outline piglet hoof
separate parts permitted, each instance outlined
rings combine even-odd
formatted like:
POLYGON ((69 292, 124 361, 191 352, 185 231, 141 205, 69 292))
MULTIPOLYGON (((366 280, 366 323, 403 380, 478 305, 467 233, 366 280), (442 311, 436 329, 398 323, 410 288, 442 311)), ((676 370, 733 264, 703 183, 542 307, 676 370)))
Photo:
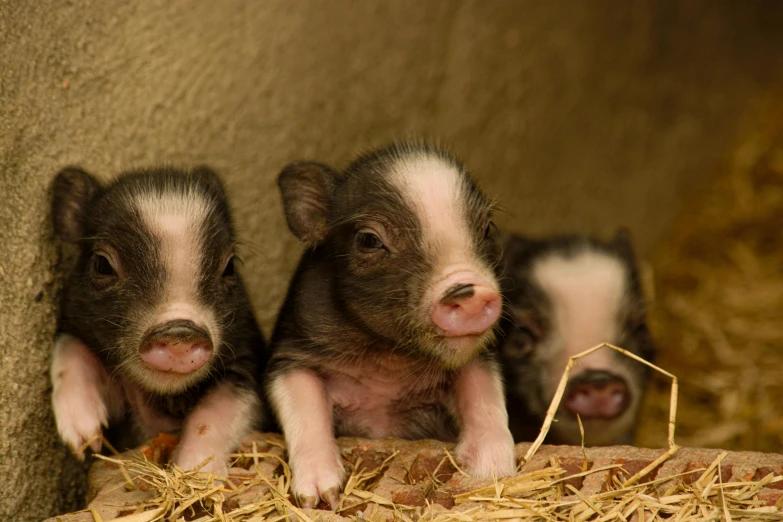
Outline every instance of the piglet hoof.
POLYGON ((299 507, 307 509, 313 509, 317 506, 318 502, 318 497, 314 496, 302 495, 297 495, 297 502, 299 507))
POLYGON ((292 465, 293 480, 292 489, 299 506, 303 508, 315 508, 319 502, 319 498, 324 500, 334 510, 339 504, 345 472, 341 464, 333 462, 327 465, 318 465, 314 462, 302 461, 303 466, 292 465))
POLYGON ((195 470, 199 472, 210 473, 219 477, 228 477, 227 456, 220 454, 212 454, 213 458, 201 467, 205 460, 210 457, 211 453, 194 449, 183 448, 180 452, 178 447, 173 457, 172 462, 184 470, 189 471, 195 470))
POLYGON ((321 493, 321 498, 328 504, 329 504, 332 510, 336 510, 338 506, 340 501, 341 491, 341 487, 332 487, 321 493))
MULTIPOLYGON (((334 486, 320 493, 320 498, 329 505, 332 510, 336 510, 340 501, 341 487, 337 486, 334 486)), ((314 496, 306 495, 298 495, 297 498, 298 505, 302 508, 307 508, 312 509, 316 508, 319 503, 319 498, 314 496)))
POLYGON ((77 458, 84 460, 86 447, 90 447, 96 453, 100 451, 102 446, 102 426, 108 426, 107 409, 98 390, 89 386, 78 387, 68 385, 54 391, 53 397, 53 407, 58 431, 61 438, 77 458))
POLYGON ((478 478, 500 478, 513 475, 516 471, 516 459, 513 438, 506 428, 495 433, 486 432, 473 435, 467 434, 463 437, 456 449, 457 459, 466 467, 466 471, 472 476, 478 478))

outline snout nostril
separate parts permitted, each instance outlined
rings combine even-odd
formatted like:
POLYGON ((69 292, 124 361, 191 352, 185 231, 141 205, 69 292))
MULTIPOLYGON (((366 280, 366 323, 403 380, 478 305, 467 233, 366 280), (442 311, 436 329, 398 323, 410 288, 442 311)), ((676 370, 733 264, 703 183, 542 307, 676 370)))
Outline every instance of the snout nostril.
POLYGON ((584 419, 596 418, 609 419, 615 418, 627 409, 631 401, 631 394, 627 383, 623 378, 603 370, 590 370, 571 380, 568 385, 563 403, 565 408, 575 414, 579 415, 584 419))
POLYGON ((589 370, 572 379, 570 379, 568 384, 569 388, 573 388, 585 385, 598 389, 603 389, 609 386, 620 388, 625 388, 625 379, 605 370, 589 370))
POLYGON ((177 344, 197 345, 211 351, 213 349, 211 338, 208 332, 191 321, 185 320, 174 320, 152 328, 145 336, 141 346, 141 351, 146 351, 156 346, 163 346, 177 344))
POLYGON ((448 305, 458 304, 459 301, 473 296, 475 292, 473 284, 458 284, 448 290, 441 300, 441 304, 448 305))

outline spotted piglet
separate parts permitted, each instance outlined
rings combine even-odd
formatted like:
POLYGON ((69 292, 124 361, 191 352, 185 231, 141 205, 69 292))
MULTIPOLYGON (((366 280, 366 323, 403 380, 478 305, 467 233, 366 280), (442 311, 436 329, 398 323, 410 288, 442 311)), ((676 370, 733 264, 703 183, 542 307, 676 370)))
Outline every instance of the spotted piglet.
POLYGON ((132 446, 162 431, 181 431, 181 439, 172 461, 183 468, 193 469, 212 457, 202 470, 226 474, 229 454, 260 418, 260 401, 256 391, 257 369, 266 359, 265 345, 237 267, 235 234, 223 186, 215 173, 204 166, 188 172, 167 168, 128 172, 106 186, 79 168, 67 168, 57 175, 53 185, 52 215, 55 238, 65 245, 75 245, 79 259, 65 283, 61 298, 59 322, 51 369, 53 407, 60 437, 80 459, 87 447, 100 451, 102 428, 111 425, 123 446, 132 446))
POLYGON ((290 231, 309 246, 297 269, 273 335, 273 354, 265 382, 271 403, 285 435, 293 477, 293 491, 302 507, 313 507, 322 499, 335 507, 345 476, 334 436, 425 438, 458 441, 456 455, 470 474, 481 477, 506 476, 516 471, 513 441, 509 431, 500 371, 491 348, 502 305, 496 273, 500 252, 493 237, 492 206, 457 159, 438 149, 415 143, 402 143, 362 155, 341 173, 321 163, 295 163, 285 167, 278 179, 290 231))
MULTIPOLYGON (((506 273, 504 288, 508 309, 502 322, 503 338, 499 351, 503 364, 507 387, 507 402, 512 430, 517 441, 532 440, 536 436, 570 357, 604 342, 619 346, 647 360, 653 360, 655 350, 648 328, 639 275, 628 234, 623 230, 609 243, 585 236, 564 236, 537 240, 516 236, 504 238, 506 273)), ((640 403, 649 377, 648 367, 610 349, 604 348, 578 360, 572 371, 567 388, 549 435, 548 442, 580 445, 581 438, 577 418, 578 414, 583 422, 587 446, 631 443, 640 403)))

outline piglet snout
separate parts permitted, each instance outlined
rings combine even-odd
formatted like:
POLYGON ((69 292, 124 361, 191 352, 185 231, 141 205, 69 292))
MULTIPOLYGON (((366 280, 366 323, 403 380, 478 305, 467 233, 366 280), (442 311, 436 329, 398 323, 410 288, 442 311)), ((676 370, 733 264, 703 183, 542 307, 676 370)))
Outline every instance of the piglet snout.
POLYGON ((564 404, 565 408, 574 414, 578 414, 582 419, 612 419, 623 413, 627 408, 630 402, 630 392, 624 379, 609 372, 601 370, 590 370, 575 378, 569 383, 566 393, 564 404))
POLYGON ((440 284, 435 293, 436 299, 432 314, 432 320, 440 333, 448 337, 457 337, 482 334, 491 328, 499 318, 501 309, 501 298, 499 292, 484 281, 471 274, 456 274, 440 284))
POLYGON ((212 341, 208 332, 191 321, 185 320, 172 320, 152 328, 145 336, 141 344, 140 353, 142 360, 150 367, 157 370, 182 374, 192 373, 202 367, 211 357, 213 349, 212 341))

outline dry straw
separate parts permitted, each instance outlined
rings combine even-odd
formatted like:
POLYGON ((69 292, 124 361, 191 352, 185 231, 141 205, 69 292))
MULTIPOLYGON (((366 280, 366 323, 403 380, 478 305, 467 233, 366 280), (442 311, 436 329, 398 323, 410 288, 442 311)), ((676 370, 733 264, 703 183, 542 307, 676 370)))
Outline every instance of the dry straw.
MULTIPOLYGON (((374 470, 366 470, 360 460, 347 466, 351 472, 337 512, 299 509, 290 499, 291 472, 286 462, 278 454, 259 452, 254 442, 251 451, 234 454, 235 462, 251 468, 238 484, 234 480, 171 466, 165 469, 145 458, 101 458, 117 465, 125 478, 125 489, 141 488, 151 492, 151 499, 143 504, 127 507, 115 522, 191 521, 196 522, 262 522, 336 520, 348 518, 362 522, 398 521, 467 522, 476 520, 575 521, 729 520, 734 521, 765 520, 783 520, 778 506, 766 506, 758 496, 760 489, 783 480, 771 473, 759 481, 725 482, 720 464, 727 454, 721 453, 690 485, 671 476, 643 482, 648 473, 674 454, 679 448, 674 441, 677 401, 677 380, 674 375, 616 346, 601 344, 573 357, 569 361, 538 438, 524 457, 523 463, 529 461, 543 441, 558 409, 571 370, 580 358, 601 349, 612 349, 654 369, 672 380, 669 403, 668 450, 646 468, 624 481, 608 471, 620 469, 621 464, 588 469, 570 476, 553 460, 551 466, 494 481, 489 485, 453 496, 455 508, 448 510, 437 504, 415 507, 397 503, 372 491, 389 465, 399 454, 393 453, 374 470), (570 479, 589 476, 598 473, 611 477, 601 493, 585 494, 568 483, 570 479), (251 500, 238 504, 231 499, 257 490, 251 500)), ((441 466, 449 462, 459 470, 452 456, 445 450, 441 466)), ((95 509, 87 510, 95 522, 106 522, 95 509)), ((436 489, 444 486, 435 477, 437 470, 429 477, 436 489)))
MULTIPOLYGON (((783 320, 783 234, 783 106, 779 92, 775 97, 761 103, 756 116, 740 132, 741 139, 726 169, 713 183, 700 185, 655 256, 656 301, 651 309, 653 333, 660 350, 658 362, 681 377, 680 420, 678 424, 678 440, 684 446, 779 452, 783 444, 783 386, 779 371, 783 364, 783 320)), ((655 447, 663 444, 661 415, 668 383, 655 380, 648 392, 637 437, 637 444, 655 447)))

